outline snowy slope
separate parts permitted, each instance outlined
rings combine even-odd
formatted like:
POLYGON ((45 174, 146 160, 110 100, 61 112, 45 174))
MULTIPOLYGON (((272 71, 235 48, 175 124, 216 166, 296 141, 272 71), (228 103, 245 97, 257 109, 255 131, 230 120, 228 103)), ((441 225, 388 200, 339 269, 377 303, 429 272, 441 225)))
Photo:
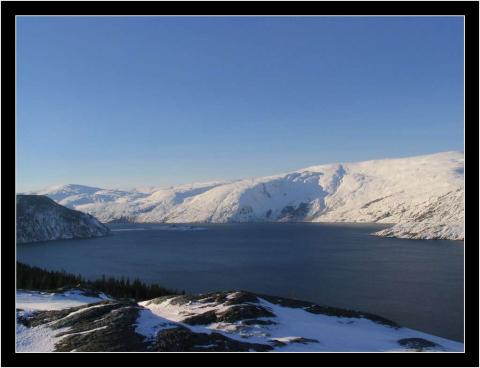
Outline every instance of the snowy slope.
POLYGON ((435 197, 427 202, 420 205, 415 209, 410 210, 408 221, 404 222, 401 221, 393 226, 375 233, 376 235, 402 238, 425 239, 439 239, 464 240, 464 189, 460 189, 449 191, 446 195, 435 197))
POLYGON ((70 208, 74 208, 85 204, 94 203, 112 202, 121 199, 128 201, 133 200, 142 196, 142 193, 138 192, 132 192, 117 190, 104 189, 74 184, 69 184, 63 185, 54 186, 40 191, 25 193, 29 194, 45 195, 62 205, 70 208))
POLYGON ((17 243, 25 243, 52 240, 78 238, 87 238, 107 235, 111 231, 91 215, 67 208, 58 204, 48 197, 39 195, 17 195, 16 212, 16 231, 17 243))
POLYGON ((16 308, 27 312, 31 312, 37 310, 59 310, 67 308, 79 306, 84 304, 93 303, 109 299, 104 293, 91 293, 78 289, 67 290, 61 293, 49 292, 34 291, 18 289, 16 293, 16 308))
MULTIPOLYGON (((346 352, 351 351, 399 351, 420 350, 419 346, 413 347, 417 343, 425 343, 424 351, 463 351, 463 344, 399 326, 393 322, 378 316, 365 313, 322 306, 307 302, 237 291, 235 292, 213 293, 195 296, 165 297, 139 303, 169 324, 163 325, 163 329, 175 328, 172 323, 180 324, 198 333, 220 333, 240 341, 270 346, 276 351, 346 352)), ((148 337, 148 326, 152 322, 140 320, 139 325, 148 337)))
POLYGON ((462 152, 446 152, 436 154, 405 158, 377 160, 353 163, 343 163, 315 166, 284 174, 245 180, 186 185, 164 189, 149 189, 147 193, 114 191, 118 196, 111 195, 110 199, 101 195, 106 191, 95 188, 86 189, 79 203, 78 193, 68 188, 51 190, 43 193, 72 207, 96 215, 101 221, 168 222, 178 223, 207 222, 289 221, 338 222, 375 222, 399 224, 396 228, 377 233, 378 235, 420 238, 444 238, 461 240, 464 236, 464 156, 462 152), (56 198, 62 193, 71 191, 71 195, 56 198))
MULTIPOLYGON (((69 290, 62 293, 55 293, 21 290, 17 290, 16 295, 17 318, 26 318, 34 312, 41 310, 47 311, 54 310, 61 310, 67 308, 75 307, 90 303, 94 303, 109 299, 105 294, 92 295, 85 295, 85 292, 81 290, 69 290)), ((65 329, 55 331, 47 326, 43 325, 28 328, 24 325, 17 322, 16 327, 16 352, 47 352, 55 350, 55 344, 62 339, 58 334, 65 331, 65 329)))
POLYGON ((393 322, 378 316, 354 311, 322 306, 306 302, 244 292, 223 292, 195 295, 167 296, 139 303, 113 300, 100 297, 93 301, 72 290, 68 294, 50 294, 46 297, 35 292, 17 291, 17 306, 36 306, 36 310, 17 310, 17 328, 16 343, 17 351, 280 351, 330 352, 365 351, 373 352, 390 351, 463 351, 463 344, 399 326, 393 322), (59 308, 59 298, 64 304, 64 309, 59 308))
POLYGON ((28 194, 42 194, 67 207, 91 214, 103 222, 119 221, 124 222, 160 222, 170 210, 192 196, 200 194, 226 182, 210 182, 184 185, 166 188, 140 188, 129 191, 103 189, 72 184, 51 187, 38 191, 29 192, 28 194))

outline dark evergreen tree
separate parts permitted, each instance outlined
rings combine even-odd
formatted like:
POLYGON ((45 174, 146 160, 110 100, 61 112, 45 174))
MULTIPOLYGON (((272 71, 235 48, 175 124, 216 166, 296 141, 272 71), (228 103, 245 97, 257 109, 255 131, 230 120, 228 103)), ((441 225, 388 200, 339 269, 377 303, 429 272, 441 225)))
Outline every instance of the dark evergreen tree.
POLYGON ((23 263, 17 262, 16 277, 17 289, 23 289, 47 291, 54 291, 60 288, 82 288, 102 292, 116 298, 132 298, 136 300, 145 300, 167 295, 173 295, 178 294, 178 292, 164 288, 157 284, 152 284, 148 285, 136 279, 131 283, 129 279, 123 277, 117 279, 103 275, 101 278, 93 281, 86 280, 80 275, 69 274, 64 271, 49 271, 36 267, 29 266, 23 263))

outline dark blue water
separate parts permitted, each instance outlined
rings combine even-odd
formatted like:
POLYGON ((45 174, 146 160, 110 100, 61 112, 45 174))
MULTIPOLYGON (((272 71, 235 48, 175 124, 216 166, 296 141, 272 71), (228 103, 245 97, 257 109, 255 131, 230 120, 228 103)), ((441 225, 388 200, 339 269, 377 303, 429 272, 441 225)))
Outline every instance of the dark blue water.
POLYGON ((368 235, 384 226, 379 225, 290 223, 261 223, 257 224, 216 224, 202 225, 207 231, 171 231, 159 230, 161 225, 131 225, 117 224, 109 226, 114 230, 128 229, 132 231, 114 231, 112 236, 94 239, 57 241, 17 246, 17 259, 22 262, 51 269, 79 273, 89 278, 97 278, 106 275, 136 277, 148 282, 157 282, 167 287, 193 292, 202 292, 231 289, 240 289, 306 300, 333 306, 356 309, 381 315, 406 326, 447 338, 463 341, 463 266, 464 242, 450 241, 429 241, 382 238, 368 235))

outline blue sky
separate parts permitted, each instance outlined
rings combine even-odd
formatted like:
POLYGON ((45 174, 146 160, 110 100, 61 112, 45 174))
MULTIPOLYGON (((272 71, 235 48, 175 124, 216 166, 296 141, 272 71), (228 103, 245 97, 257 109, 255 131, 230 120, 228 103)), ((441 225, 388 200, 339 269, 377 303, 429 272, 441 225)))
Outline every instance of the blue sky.
POLYGON ((30 190, 61 183, 74 183, 104 187, 123 188, 141 185, 166 185, 222 179, 244 178, 278 173, 323 163, 406 156, 450 150, 463 150, 463 18, 459 17, 300 17, 296 18, 280 17, 20 17, 17 21, 17 190, 30 190))

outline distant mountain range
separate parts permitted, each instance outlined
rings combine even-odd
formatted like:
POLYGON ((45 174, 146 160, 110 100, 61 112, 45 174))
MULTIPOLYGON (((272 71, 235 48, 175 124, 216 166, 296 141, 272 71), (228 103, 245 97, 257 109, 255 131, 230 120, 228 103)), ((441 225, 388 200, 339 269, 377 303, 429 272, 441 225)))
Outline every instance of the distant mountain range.
POLYGON ((111 231, 91 215, 67 208, 56 203, 48 197, 39 195, 17 195, 16 212, 17 217, 16 226, 17 244, 62 239, 83 238, 87 238, 107 235, 111 231))
POLYGON ((168 188, 152 188, 127 191, 97 188, 71 184, 53 187, 29 193, 45 195, 62 205, 94 215, 102 222, 121 221, 135 222, 206 223, 277 221, 340 222, 369 222, 390 223, 395 225, 375 235, 425 239, 464 239, 464 152, 445 152, 436 154, 405 158, 376 160, 352 163, 339 163, 315 166, 283 174, 251 179, 182 185, 168 188))

